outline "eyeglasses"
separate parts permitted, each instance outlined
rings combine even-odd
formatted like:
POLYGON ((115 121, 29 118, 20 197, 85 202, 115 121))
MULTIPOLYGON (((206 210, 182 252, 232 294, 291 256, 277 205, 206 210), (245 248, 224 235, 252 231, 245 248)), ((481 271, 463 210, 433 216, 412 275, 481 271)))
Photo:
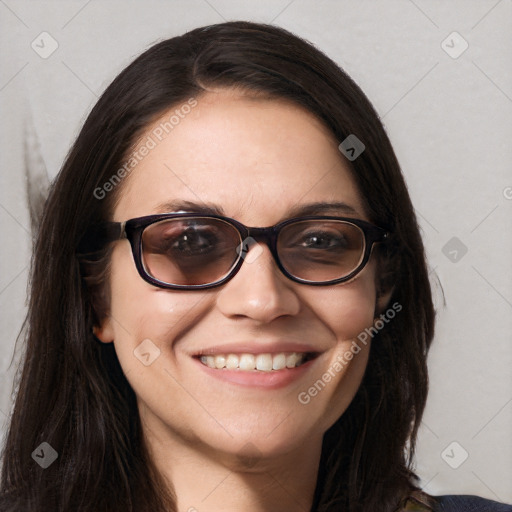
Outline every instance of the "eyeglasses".
POLYGON ((107 222, 87 232, 79 247, 79 252, 89 252, 95 247, 126 237, 130 242, 135 264, 139 274, 147 282, 160 288, 189 290, 211 288, 223 284, 235 276, 245 260, 250 261, 249 250, 262 240, 269 248, 277 265, 283 274, 293 281, 309 285, 330 285, 348 281, 358 274, 369 261, 373 244, 385 241, 389 235, 387 231, 365 221, 349 218, 325 216, 311 216, 289 219, 270 227, 248 227, 233 219, 219 215, 190 213, 167 213, 136 218, 121 223, 107 222))

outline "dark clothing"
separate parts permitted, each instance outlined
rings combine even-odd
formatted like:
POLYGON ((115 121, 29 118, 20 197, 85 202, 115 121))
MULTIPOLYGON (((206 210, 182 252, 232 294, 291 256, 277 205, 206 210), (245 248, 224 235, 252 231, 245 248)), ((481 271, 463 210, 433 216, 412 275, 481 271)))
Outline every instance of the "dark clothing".
POLYGON ((474 496, 460 495, 448 495, 436 497, 438 504, 434 511, 437 512, 512 512, 512 505, 497 502, 474 496))
POLYGON ((406 501, 396 512, 512 512, 512 505, 498 502, 471 495, 454 495, 434 496, 421 492, 414 491, 406 501))

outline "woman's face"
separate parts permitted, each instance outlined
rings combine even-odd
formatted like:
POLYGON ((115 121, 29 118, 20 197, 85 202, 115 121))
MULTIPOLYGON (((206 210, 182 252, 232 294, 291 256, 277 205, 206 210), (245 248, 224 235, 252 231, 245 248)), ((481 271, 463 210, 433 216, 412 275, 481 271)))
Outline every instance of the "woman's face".
MULTIPOLYGON (((238 273, 231 280, 217 288, 188 291, 160 289, 145 282, 137 273, 128 240, 117 241, 113 252, 110 281, 111 312, 95 333, 103 342, 114 342, 119 361, 138 399, 139 411, 147 433, 158 442, 190 443, 207 453, 240 455, 249 445, 253 453, 275 455, 289 453, 307 443, 320 443, 323 433, 342 415, 356 393, 367 364, 369 345, 352 343, 362 331, 372 325, 376 312, 376 268, 374 257, 354 280, 339 285, 313 286, 293 282, 280 272, 266 244, 254 247, 238 273), (197 356, 201 354, 218 355, 269 354, 279 362, 293 353, 318 352, 317 358, 300 367, 270 371, 208 368, 197 356)), ((294 209, 318 202, 347 204, 316 213, 368 220, 361 197, 332 135, 314 116, 289 102, 242 97, 224 89, 198 97, 198 104, 158 141, 154 130, 170 118, 171 111, 149 127, 140 144, 152 137, 157 143, 125 179, 113 220, 121 221, 157 213, 191 209, 181 205, 184 201, 217 206, 224 214, 250 226, 267 227, 291 217, 294 209)))

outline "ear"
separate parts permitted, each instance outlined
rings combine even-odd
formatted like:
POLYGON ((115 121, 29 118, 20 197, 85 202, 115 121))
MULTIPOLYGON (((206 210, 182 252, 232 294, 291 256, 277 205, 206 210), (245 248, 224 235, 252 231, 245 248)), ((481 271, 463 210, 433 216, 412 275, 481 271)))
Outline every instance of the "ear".
POLYGON ((376 299, 375 308, 375 318, 377 318, 387 310, 395 287, 389 287, 386 289, 384 289, 377 287, 376 299))
POLYGON ((100 325, 93 325, 93 333, 96 338, 101 342, 105 343, 109 343, 113 342, 114 338, 114 331, 112 321, 110 316, 106 316, 100 323, 100 325))
POLYGON ((392 256, 394 255, 393 247, 389 247, 387 243, 384 247, 380 243, 376 249, 376 257, 377 261, 375 277, 376 296, 375 305, 375 318, 377 318, 387 310, 396 287, 396 274, 395 270, 398 264, 397 258, 392 256))

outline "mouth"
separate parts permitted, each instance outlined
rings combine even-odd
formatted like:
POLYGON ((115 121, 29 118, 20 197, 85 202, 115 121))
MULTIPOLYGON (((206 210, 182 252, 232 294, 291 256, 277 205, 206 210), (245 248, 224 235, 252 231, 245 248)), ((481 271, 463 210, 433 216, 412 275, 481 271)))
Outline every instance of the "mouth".
POLYGON ((297 384, 298 381, 305 379, 321 362, 322 356, 329 350, 319 343, 314 344, 291 338, 273 338, 275 339, 241 340, 217 344, 205 347, 189 354, 196 366, 202 374, 212 378, 211 385, 216 386, 215 381, 222 382, 222 385, 226 384, 256 389, 275 390, 297 384))
POLYGON ((201 364, 209 368, 217 370, 233 370, 241 372, 252 372, 273 373, 285 370, 293 369, 304 365, 319 356, 320 352, 281 352, 279 353, 262 353, 256 354, 246 353, 236 354, 232 353, 209 355, 199 355, 195 356, 201 364))

